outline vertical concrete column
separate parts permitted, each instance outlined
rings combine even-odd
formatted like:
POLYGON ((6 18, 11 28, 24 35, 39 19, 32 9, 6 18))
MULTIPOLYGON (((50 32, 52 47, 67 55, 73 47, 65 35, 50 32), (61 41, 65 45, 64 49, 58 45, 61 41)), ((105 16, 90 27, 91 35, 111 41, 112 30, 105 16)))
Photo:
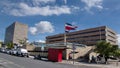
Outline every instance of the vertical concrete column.
POLYGON ((69 60, 69 56, 68 49, 66 49, 66 60, 69 60))
POLYGON ((68 60, 69 60, 69 54, 71 51, 71 49, 66 49, 65 52, 66 52, 65 55, 65 59, 68 60))

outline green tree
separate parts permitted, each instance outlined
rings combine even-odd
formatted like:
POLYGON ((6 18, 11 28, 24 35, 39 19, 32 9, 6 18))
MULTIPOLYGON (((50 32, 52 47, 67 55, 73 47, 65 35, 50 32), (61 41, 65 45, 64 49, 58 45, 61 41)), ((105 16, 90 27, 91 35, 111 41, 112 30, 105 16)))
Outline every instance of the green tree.
POLYGON ((27 43, 27 40, 29 39, 25 38, 24 39, 20 40, 22 39, 19 39, 19 44, 24 45, 28 44, 27 43))
MULTIPOLYGON (((116 56, 114 57, 119 56, 120 52, 119 51, 118 45, 112 45, 108 42, 104 41, 99 41, 96 46, 95 51, 96 52, 104 56, 105 57, 116 56)), ((106 57, 106 61, 107 63, 107 59, 106 57)))
POLYGON ((116 50, 114 50, 112 55, 118 58, 120 58, 120 48, 116 47, 114 49, 116 50))
POLYGON ((111 50, 112 46, 110 43, 109 43, 105 41, 99 41, 96 46, 95 50, 96 52, 102 54, 100 55, 109 56, 111 54, 112 48, 111 50))
POLYGON ((0 43, 0 47, 2 47, 3 42, 1 40, 0 43))
POLYGON ((10 49, 14 48, 14 44, 12 42, 8 42, 10 43, 7 43, 7 48, 10 49))
POLYGON ((0 41, 0 44, 4 43, 0 41))
POLYGON ((0 41, 0 45, 4 44, 2 43, 4 42, 0 41))

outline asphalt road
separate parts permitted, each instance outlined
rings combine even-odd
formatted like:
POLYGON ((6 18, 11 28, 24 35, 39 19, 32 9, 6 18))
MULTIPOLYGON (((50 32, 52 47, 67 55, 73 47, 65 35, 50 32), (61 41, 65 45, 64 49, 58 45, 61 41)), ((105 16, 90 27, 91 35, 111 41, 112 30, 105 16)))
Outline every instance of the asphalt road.
POLYGON ((2 53, 0 53, 0 68, 97 68, 95 67, 81 66, 72 65, 66 64, 62 64, 48 61, 34 60, 35 59, 21 57, 13 56, 2 53))

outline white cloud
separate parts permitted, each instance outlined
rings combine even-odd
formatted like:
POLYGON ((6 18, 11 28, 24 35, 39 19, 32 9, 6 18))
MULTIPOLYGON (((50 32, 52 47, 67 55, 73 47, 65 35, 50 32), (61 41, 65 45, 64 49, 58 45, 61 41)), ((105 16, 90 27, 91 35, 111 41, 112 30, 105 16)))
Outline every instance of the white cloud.
POLYGON ((45 40, 38 40, 35 42, 45 43, 45 40))
POLYGON ((38 3, 45 2, 43 3, 55 2, 57 0, 32 0, 33 2, 38 3))
POLYGON ((118 34, 117 37, 119 48, 120 46, 120 34, 118 34))
POLYGON ((25 3, 21 3, 17 4, 13 4, 6 7, 8 8, 4 8, 4 12, 11 15, 16 16, 27 16, 38 15, 47 16, 56 15, 67 14, 71 14, 72 10, 72 6, 71 8, 67 6, 64 5, 60 6, 50 6, 48 5, 43 7, 39 6, 31 6, 25 3))
POLYGON ((29 29, 30 33, 34 35, 42 33, 50 33, 54 32, 54 29, 52 24, 50 23, 52 22, 46 21, 40 21, 39 23, 35 24, 35 26, 34 27, 30 27, 29 29))
MULTIPOLYGON (((54 2, 56 2, 56 0, 29 0, 31 1, 27 0, 21 0, 17 2, 12 1, 14 2, 10 1, 2 1, 4 2, 0 3, 1 9, 0 11, 3 13, 4 13, 15 16, 32 16, 36 15, 47 16, 58 15, 67 14, 71 14, 75 12, 77 10, 78 10, 79 7, 77 6, 72 5, 70 6, 63 4, 65 5, 58 5, 54 2)), ((63 3, 67 3, 67 0, 62 0, 60 0, 65 2, 63 3)))
POLYGON ((42 4, 45 3, 53 3, 57 0, 32 0, 32 3, 35 5, 40 5, 42 2, 42 4))
POLYGON ((37 28, 35 27, 30 27, 29 29, 31 34, 35 35, 37 32, 37 28))
POLYGON ((84 8, 85 10, 90 11, 90 9, 94 7, 95 8, 99 9, 99 10, 103 9, 103 8, 102 4, 103 0, 80 0, 86 4, 86 6, 84 8))

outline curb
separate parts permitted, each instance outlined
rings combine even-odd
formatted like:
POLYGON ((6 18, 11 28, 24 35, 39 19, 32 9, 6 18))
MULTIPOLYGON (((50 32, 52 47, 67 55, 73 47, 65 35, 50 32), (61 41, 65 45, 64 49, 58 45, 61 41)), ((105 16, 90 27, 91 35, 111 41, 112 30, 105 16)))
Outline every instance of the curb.
POLYGON ((119 68, 119 66, 112 65, 108 64, 107 65, 101 64, 90 64, 78 62, 75 62, 75 64, 71 64, 73 63, 70 61, 65 62, 63 61, 64 62, 59 62, 57 63, 63 64, 75 65, 79 66, 83 65, 81 66, 89 66, 94 67, 98 67, 102 68, 100 67, 105 68, 119 68))

